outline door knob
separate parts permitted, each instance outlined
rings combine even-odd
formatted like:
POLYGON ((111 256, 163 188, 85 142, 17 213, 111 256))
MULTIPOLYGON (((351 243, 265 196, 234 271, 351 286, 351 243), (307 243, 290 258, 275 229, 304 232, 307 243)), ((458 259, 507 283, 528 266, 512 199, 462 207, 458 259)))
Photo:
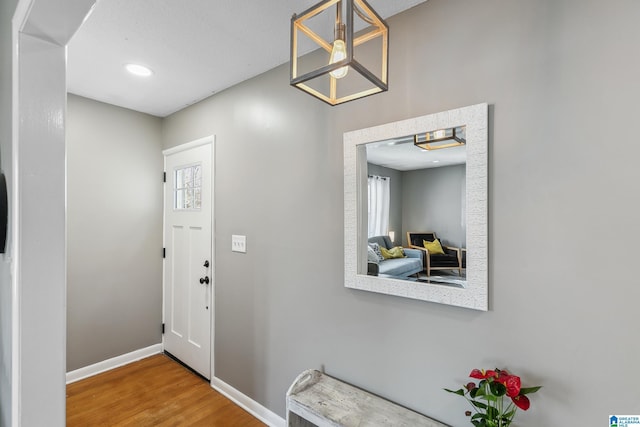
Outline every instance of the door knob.
POLYGON ((205 268, 208 268, 209 266, 210 265, 208 260, 205 260, 204 265, 205 268))
POLYGON ((200 278, 199 280, 201 284, 209 284, 210 280, 208 276, 203 277, 205 278, 200 278))

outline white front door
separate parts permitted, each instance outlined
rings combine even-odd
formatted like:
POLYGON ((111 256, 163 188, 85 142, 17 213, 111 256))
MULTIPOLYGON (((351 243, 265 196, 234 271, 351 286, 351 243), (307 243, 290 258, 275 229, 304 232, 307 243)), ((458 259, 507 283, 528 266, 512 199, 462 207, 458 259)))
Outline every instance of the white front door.
POLYGON ((166 180, 164 194, 164 243, 165 253, 163 279, 164 306, 164 349, 207 379, 211 378, 211 357, 213 302, 212 214, 213 200, 213 136, 178 147, 164 151, 166 180))

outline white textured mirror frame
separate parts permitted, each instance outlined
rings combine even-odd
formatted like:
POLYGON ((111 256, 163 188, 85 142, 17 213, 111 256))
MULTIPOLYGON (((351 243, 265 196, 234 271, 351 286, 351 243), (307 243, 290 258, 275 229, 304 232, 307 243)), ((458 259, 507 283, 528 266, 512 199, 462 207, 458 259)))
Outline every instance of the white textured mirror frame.
POLYGON ((344 133, 344 208, 345 232, 344 237, 345 287, 486 311, 488 307, 488 152, 488 105, 484 103, 344 133), (359 147, 372 142, 402 137, 428 131, 466 126, 467 165, 466 170, 467 278, 467 286, 462 288, 366 275, 366 252, 362 246, 366 244, 366 213, 358 212, 358 206, 363 206, 361 197, 366 197, 366 191, 360 192, 358 184, 366 174, 366 160, 358 156, 359 147))

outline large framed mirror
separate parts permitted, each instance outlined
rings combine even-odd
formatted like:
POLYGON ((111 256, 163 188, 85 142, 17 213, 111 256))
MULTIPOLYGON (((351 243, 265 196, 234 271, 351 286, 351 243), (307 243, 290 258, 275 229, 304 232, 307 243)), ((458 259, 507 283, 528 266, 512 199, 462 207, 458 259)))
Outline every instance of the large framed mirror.
POLYGON ((479 104, 344 133, 345 287, 486 311, 488 307, 488 104, 479 104))

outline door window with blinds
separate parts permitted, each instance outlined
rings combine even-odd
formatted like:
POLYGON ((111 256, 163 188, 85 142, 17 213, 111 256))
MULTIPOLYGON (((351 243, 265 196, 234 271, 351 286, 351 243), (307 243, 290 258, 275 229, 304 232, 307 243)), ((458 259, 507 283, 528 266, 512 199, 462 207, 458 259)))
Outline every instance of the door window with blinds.
POLYGON ((202 181, 201 164, 196 164, 174 169, 174 210, 200 210, 202 198, 202 181))

